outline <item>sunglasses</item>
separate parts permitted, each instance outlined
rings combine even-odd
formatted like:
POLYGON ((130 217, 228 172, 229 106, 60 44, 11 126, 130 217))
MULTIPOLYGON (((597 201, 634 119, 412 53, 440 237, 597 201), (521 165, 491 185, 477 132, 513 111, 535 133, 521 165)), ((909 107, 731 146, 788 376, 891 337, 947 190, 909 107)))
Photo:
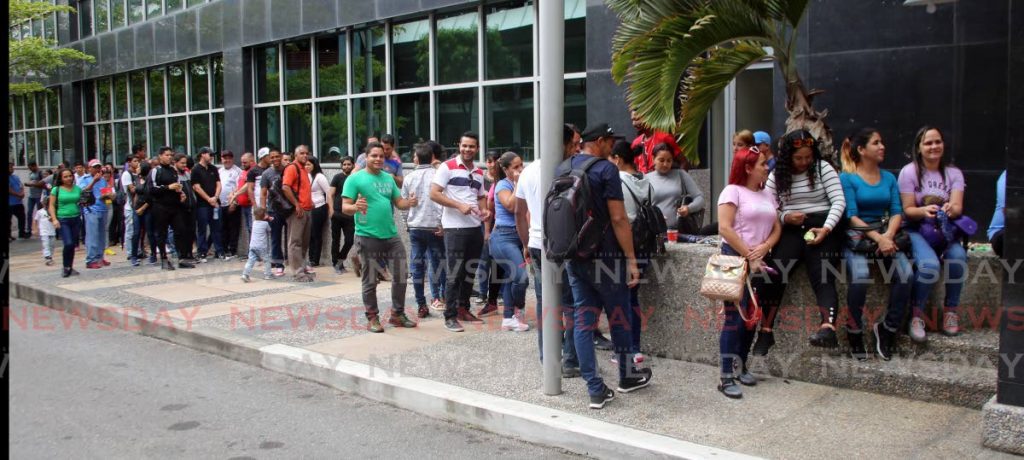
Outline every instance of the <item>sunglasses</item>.
POLYGON ((813 147, 815 144, 815 140, 812 138, 798 138, 792 139, 789 142, 793 147, 798 149, 804 147, 813 147))

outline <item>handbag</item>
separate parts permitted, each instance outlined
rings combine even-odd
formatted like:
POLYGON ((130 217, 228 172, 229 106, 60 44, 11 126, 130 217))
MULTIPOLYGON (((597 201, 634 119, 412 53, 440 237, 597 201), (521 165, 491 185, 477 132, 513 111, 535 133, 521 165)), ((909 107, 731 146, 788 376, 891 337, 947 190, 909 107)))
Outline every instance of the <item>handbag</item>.
MULTIPOLYGON (((878 222, 872 223, 866 226, 857 226, 851 225, 846 229, 847 237, 847 247, 854 252, 868 254, 874 254, 878 252, 878 244, 867 236, 867 232, 873 231, 882 232, 888 227, 889 217, 887 216, 878 222)), ((906 252, 910 250, 911 244, 909 235, 901 228, 892 239, 900 252, 906 252)))
POLYGON ((709 257, 704 276, 700 284, 700 294, 709 299, 736 302, 741 301, 744 293, 744 288, 747 283, 748 271, 748 262, 744 257, 727 255, 718 253, 709 257))
POLYGON ((95 204, 96 200, 95 196, 91 190, 88 191, 82 190, 78 203, 78 206, 82 208, 87 208, 92 206, 95 204))

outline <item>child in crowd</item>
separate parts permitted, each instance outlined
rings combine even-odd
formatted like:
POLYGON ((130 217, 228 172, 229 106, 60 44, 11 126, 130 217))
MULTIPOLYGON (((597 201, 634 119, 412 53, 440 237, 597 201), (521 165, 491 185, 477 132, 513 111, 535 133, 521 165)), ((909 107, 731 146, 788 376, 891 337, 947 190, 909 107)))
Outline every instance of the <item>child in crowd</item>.
POLYGON ((262 207, 253 207, 253 221, 246 264, 241 277, 243 281, 250 282, 250 274, 257 260, 262 261, 264 265, 264 279, 269 280, 273 279, 269 254, 270 228, 266 208, 262 207))
POLYGON ((53 264, 52 253, 52 249, 53 241, 56 235, 55 227, 51 221, 47 207, 43 206, 37 210, 34 216, 35 222, 36 220, 42 246, 43 256, 45 260, 45 264, 49 266, 53 264))

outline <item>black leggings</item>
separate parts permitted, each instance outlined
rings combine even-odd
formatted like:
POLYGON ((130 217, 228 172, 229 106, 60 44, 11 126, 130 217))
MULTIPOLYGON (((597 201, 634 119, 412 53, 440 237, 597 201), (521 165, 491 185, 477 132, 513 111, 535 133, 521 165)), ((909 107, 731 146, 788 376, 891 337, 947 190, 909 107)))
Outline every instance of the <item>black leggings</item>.
POLYGON ((829 265, 838 270, 843 238, 842 231, 833 230, 820 245, 808 245, 802 237, 811 227, 784 225, 779 241, 772 250, 771 257, 768 263, 780 273, 771 277, 771 282, 764 284, 759 293, 760 304, 765 313, 764 324, 769 328, 773 327, 778 310, 787 285, 796 268, 802 264, 806 265, 806 271, 817 302, 823 323, 827 322, 834 325, 838 314, 838 298, 835 284, 836 277, 833 271, 826 269, 829 265))
POLYGON ((166 246, 169 226, 173 226, 175 239, 174 243, 180 258, 184 258, 191 253, 191 239, 194 235, 195 228, 194 219, 190 230, 187 222, 188 214, 178 206, 169 206, 155 205, 153 209, 153 224, 156 234, 156 248, 162 261, 167 259, 166 246))
POLYGON ((331 246, 332 264, 336 267, 343 263, 347 259, 354 242, 354 222, 353 218, 343 215, 337 210, 331 220, 331 231, 332 237, 331 246), (341 246, 342 236, 343 232, 344 243, 341 246))

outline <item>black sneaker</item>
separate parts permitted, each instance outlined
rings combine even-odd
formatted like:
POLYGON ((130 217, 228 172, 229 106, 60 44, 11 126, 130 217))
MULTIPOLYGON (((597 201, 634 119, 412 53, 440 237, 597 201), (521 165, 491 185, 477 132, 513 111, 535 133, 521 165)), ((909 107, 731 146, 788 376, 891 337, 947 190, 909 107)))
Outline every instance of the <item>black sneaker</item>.
POLYGON ((175 270, 174 264, 169 260, 164 259, 162 263, 162 269, 167 270, 171 270, 171 271, 175 270))
POLYGON ((578 367, 564 367, 563 365, 561 373, 562 378, 574 378, 582 376, 580 370, 578 367))
POLYGON ((614 344, 610 340, 606 338, 599 332, 595 332, 594 337, 594 345, 596 349, 603 350, 611 350, 614 348, 614 344))
POLYGON ((453 332, 463 332, 464 329, 456 318, 449 318, 445 320, 445 327, 448 331, 453 332))
POLYGON ((853 332, 847 331, 847 337, 850 348, 851 357, 860 361, 864 361, 867 359, 867 355, 863 339, 863 332, 853 332))
POLYGON ((837 336, 835 330, 827 327, 822 327, 814 334, 809 339, 810 345, 815 347, 830 348, 834 348, 838 346, 837 336))
POLYGON ((612 401, 615 397, 615 392, 606 386, 604 386, 600 394, 590 396, 590 401, 589 408, 594 409, 602 409, 608 402, 612 401))
POLYGON ((627 393, 641 389, 646 387, 650 384, 652 376, 652 370, 648 368, 642 369, 635 369, 629 374, 633 376, 628 376, 620 381, 617 390, 622 393, 627 393))
POLYGON ((195 268, 195 265, 191 263, 182 261, 178 263, 178 268, 186 269, 190 269, 195 268))
POLYGON ((775 344, 773 332, 769 331, 759 331, 752 351, 755 356, 766 356, 771 347, 775 344))
POLYGON ((873 325, 876 341, 876 348, 879 355, 883 360, 888 361, 892 359, 894 346, 896 338, 896 333, 888 330, 881 321, 873 325))

